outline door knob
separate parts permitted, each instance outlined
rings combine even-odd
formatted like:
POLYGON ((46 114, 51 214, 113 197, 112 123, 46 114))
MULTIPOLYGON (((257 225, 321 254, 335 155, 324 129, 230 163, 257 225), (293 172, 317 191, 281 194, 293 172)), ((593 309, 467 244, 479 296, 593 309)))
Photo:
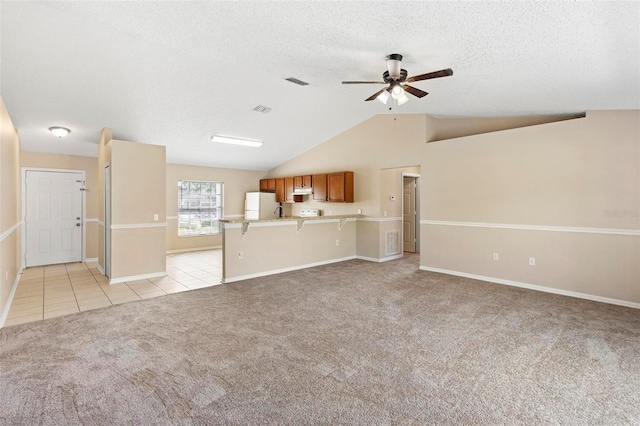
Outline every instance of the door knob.
POLYGON ((82 218, 78 217, 75 219, 79 220, 82 218))
POLYGON ((78 227, 82 225, 80 223, 76 223, 77 228, 78 227))

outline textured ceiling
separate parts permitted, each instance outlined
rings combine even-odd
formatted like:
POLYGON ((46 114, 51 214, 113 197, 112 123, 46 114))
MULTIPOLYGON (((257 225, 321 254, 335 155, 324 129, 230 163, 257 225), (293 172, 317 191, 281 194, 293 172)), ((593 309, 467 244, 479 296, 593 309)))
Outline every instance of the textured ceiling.
POLYGON ((97 156, 98 135, 103 127, 110 127, 118 139, 166 145, 168 162, 247 169, 268 170, 378 113, 422 113, 451 117, 568 114, 597 109, 640 109, 640 2, 620 2, 296 2, 0 2, 0 92, 19 132, 23 150, 97 156), (343 80, 378 80, 385 69, 385 54, 403 53, 403 68, 413 75, 451 67, 454 76, 414 83, 431 94, 423 99, 411 97, 409 102, 390 111, 382 103, 362 101, 382 86, 339 84, 343 80), (209 140, 213 133, 264 140, 259 149, 212 144, 209 140), (73 131, 66 139, 56 139, 46 129, 53 125, 64 125, 73 131), (283 80, 292 76, 311 84, 302 87, 283 80), (252 111, 258 104, 273 108, 267 115, 252 111))

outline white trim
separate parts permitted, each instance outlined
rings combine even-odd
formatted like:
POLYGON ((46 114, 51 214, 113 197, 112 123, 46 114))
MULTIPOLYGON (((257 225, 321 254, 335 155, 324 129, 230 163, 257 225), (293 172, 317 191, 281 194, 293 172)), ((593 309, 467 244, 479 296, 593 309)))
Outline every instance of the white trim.
POLYGON ((86 257, 85 262, 98 262, 98 257, 95 257, 91 258, 87 258, 86 257))
POLYGON ((389 261, 402 258, 404 254, 397 254, 399 255, 395 255, 382 258, 377 258, 362 256, 357 255, 356 258, 357 259, 373 262, 380 263, 389 261))
POLYGON ((103 221, 99 220, 97 220, 98 225, 104 228, 105 225, 103 221))
POLYGON ((87 223, 100 223, 99 219, 97 218, 86 218, 85 221, 87 223))
POLYGON ((207 250, 222 249, 222 248, 221 244, 217 246, 195 247, 196 248, 175 249, 166 251, 166 254, 172 254, 190 252, 203 251, 207 250))
POLYGON ((160 223, 156 222, 157 223, 149 223, 127 224, 112 224, 109 228, 113 230, 116 229, 129 229, 148 228, 167 227, 167 223, 165 222, 160 223))
POLYGON ((599 234, 622 235, 640 236, 640 230, 628 229, 604 228, 574 227, 535 225, 507 224, 491 223, 460 222, 448 221, 426 220, 421 220, 420 225, 439 225, 452 226, 469 227, 494 228, 528 230, 543 231, 568 232, 599 234))
POLYGON ((372 222, 387 222, 398 221, 402 221, 403 217, 366 217, 364 218, 360 218, 356 219, 359 221, 372 222))
POLYGON ((262 221, 258 220, 250 220, 242 222, 223 223, 225 229, 241 229, 244 222, 249 223, 249 228, 282 226, 293 225, 297 225, 299 221, 304 221, 305 226, 307 225, 316 224, 337 223, 342 220, 349 222, 355 222, 358 218, 338 218, 326 219, 302 218, 282 219, 278 219, 262 221))
POLYGON ((12 302, 16 292, 20 277, 24 269, 21 267, 18 272, 15 279, 10 293, 6 303, 4 307, 2 315, 0 318, 0 328, 4 327, 5 322, 7 318, 12 302))
POLYGON ((640 309, 640 303, 631 302, 617 299, 582 293, 559 289, 509 280, 472 274, 461 272, 425 266, 420 265, 419 269, 427 271, 441 273, 484 281, 493 283, 506 285, 538 291, 583 299, 627 307, 631 308, 640 309))
POLYGON ((6 231, 1 234, 0 235, 0 242, 1 242, 10 235, 22 225, 24 223, 21 221, 19 221, 6 231))
POLYGON ((159 278, 167 276, 166 270, 161 272, 151 273, 125 277, 115 278, 109 280, 109 284, 116 284, 126 282, 135 281, 154 278, 159 278))
POLYGON ((166 219, 169 220, 176 220, 180 217, 176 216, 166 216, 166 219))
POLYGON ((224 215, 224 219, 233 219, 242 218, 245 216, 242 214, 236 214, 234 215, 224 215))
POLYGON ((103 276, 105 276, 104 270, 102 266, 98 263, 97 265, 97 269, 100 271, 103 276))
POLYGON ((225 284, 238 281, 261 277, 293 271, 308 268, 351 260, 356 258, 356 255, 347 257, 334 259, 290 267, 267 271, 235 277, 229 278, 222 278, 221 283, 225 284))

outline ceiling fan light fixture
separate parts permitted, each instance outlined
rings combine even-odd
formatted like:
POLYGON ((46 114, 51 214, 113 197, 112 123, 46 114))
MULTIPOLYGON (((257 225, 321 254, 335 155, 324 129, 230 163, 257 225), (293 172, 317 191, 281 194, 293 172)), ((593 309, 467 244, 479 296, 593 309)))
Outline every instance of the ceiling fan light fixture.
POLYGON ((231 144, 245 146, 254 147, 258 147, 262 146, 263 142, 262 141, 252 140, 240 138, 230 137, 218 135, 211 136, 211 142, 231 144))
POLYGON ((390 94, 387 90, 385 90, 383 91, 375 98, 384 104, 386 104, 391 95, 390 94))
POLYGON ((390 54, 387 58, 387 64, 390 77, 399 77, 401 73, 401 67, 402 55, 398 54, 390 54))
POLYGON ((54 126, 49 128, 49 131, 55 136, 59 138, 61 138, 67 136, 70 132, 71 131, 67 128, 59 126, 54 126))
POLYGON ((402 95, 397 98, 396 97, 397 104, 398 106, 402 105, 408 101, 409 99, 403 91, 402 95))
POLYGON ((391 94, 393 98, 397 100, 398 99, 404 95, 404 89, 398 84, 394 84, 391 90, 391 94))

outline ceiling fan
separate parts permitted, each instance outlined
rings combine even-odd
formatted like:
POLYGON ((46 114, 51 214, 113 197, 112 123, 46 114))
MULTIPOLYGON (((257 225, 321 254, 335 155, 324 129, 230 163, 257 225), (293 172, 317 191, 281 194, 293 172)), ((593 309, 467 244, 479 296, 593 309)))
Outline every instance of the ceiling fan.
POLYGON ((449 68, 441 70, 409 77, 407 71, 401 68, 402 54, 389 54, 386 59, 388 70, 383 73, 383 81, 342 81, 342 84, 388 84, 389 86, 380 90, 365 100, 366 101, 377 99, 386 104, 389 98, 393 97, 399 106, 405 103, 410 99, 406 95, 407 92, 419 98, 425 97, 428 93, 422 90, 407 84, 414 82, 453 75, 453 71, 449 68))

